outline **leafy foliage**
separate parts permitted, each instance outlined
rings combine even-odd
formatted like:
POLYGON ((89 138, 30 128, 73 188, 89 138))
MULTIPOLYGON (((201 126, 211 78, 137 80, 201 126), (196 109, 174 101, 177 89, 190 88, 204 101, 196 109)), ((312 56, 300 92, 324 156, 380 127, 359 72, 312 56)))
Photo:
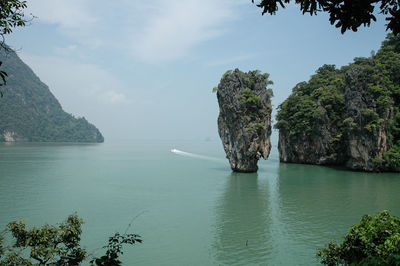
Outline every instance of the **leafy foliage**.
POLYGON ((122 265, 120 259, 119 261, 119 256, 123 254, 123 249, 122 251, 123 244, 133 245, 137 243, 142 243, 140 236, 135 234, 126 234, 122 235, 117 232, 114 236, 110 237, 108 244, 109 245, 102 247, 106 249, 106 254, 99 258, 95 258, 91 261, 91 265, 105 266, 116 265, 114 266, 122 265))
POLYGON ((400 218, 390 215, 388 211, 383 211, 372 217, 368 215, 363 216, 359 224, 351 226, 349 233, 344 237, 344 241, 339 245, 331 241, 327 247, 319 250, 317 256, 323 264, 332 265, 344 264, 349 265, 398 265, 400 258, 400 218))
POLYGON ((247 73, 242 73, 243 80, 245 89, 240 91, 239 106, 238 112, 244 115, 242 118, 249 129, 260 133, 264 130, 266 130, 265 126, 263 122, 265 117, 270 117, 272 109, 270 102, 270 99, 265 103, 260 96, 256 95, 254 88, 255 84, 261 80, 264 87, 267 92, 268 100, 273 96, 272 89, 266 87, 274 83, 269 79, 269 74, 267 73, 262 74, 260 70, 254 70, 247 73))
POLYGON ((327 116, 336 123, 340 123, 342 110, 344 109, 344 95, 341 89, 344 82, 344 74, 331 65, 325 65, 318 69, 316 75, 312 76, 309 82, 302 82, 298 84, 293 88, 292 93, 278 108, 277 123, 275 127, 281 130, 288 131, 290 135, 294 137, 304 133, 309 135, 318 134, 318 129, 321 121, 325 120, 325 116, 327 116))
POLYGON ((328 12, 330 16, 329 20, 331 24, 336 26, 337 28, 341 28, 341 32, 343 33, 347 30, 351 30, 356 31, 361 25, 368 26, 370 25, 371 21, 376 21, 374 14, 375 7, 379 6, 380 13, 386 15, 387 29, 391 31, 396 35, 400 32, 400 2, 393 0, 293 0, 262 0, 257 6, 263 9, 262 14, 274 14, 278 11, 279 7, 285 8, 285 4, 292 2, 300 5, 300 9, 303 14, 317 15, 320 12, 328 12))
POLYGON ((25 16, 23 12, 24 9, 27 8, 26 1, 16 0, 0 0, 0 34, 2 37, 4 43, 4 35, 12 33, 13 28, 18 27, 25 26, 28 21, 25 16))
POLYGON ((68 216, 66 220, 57 226, 45 225, 40 228, 34 227, 30 229, 26 229, 26 223, 21 221, 15 221, 8 224, 7 229, 0 233, 0 265, 21 265, 25 266, 38 265, 79 265, 85 260, 92 258, 89 264, 101 266, 122 265, 118 257, 124 253, 122 249, 124 244, 133 245, 137 243, 142 243, 140 236, 135 234, 123 234, 117 233, 109 239, 108 245, 102 248, 106 249, 106 254, 98 258, 93 258, 87 253, 86 249, 81 247, 80 244, 83 220, 78 217, 76 213, 68 216), (5 245, 5 241, 8 232, 15 241, 13 244, 5 245))
POLYGON ((248 88, 247 88, 242 91, 241 90, 240 102, 240 106, 243 111, 248 114, 254 118, 256 118, 260 115, 262 116, 264 113, 262 108, 263 106, 261 97, 255 95, 254 91, 248 88))
POLYGON ((20 262, 23 265, 33 265, 32 259, 41 265, 77 265, 85 259, 86 253, 85 249, 81 248, 79 242, 80 242, 81 226, 84 222, 75 214, 68 217, 64 222, 58 225, 58 227, 50 225, 45 225, 40 228, 33 227, 27 231, 25 222, 19 221, 15 221, 8 224, 8 228, 15 240, 13 246, 8 248, 8 251, 4 252, 6 256, 5 260, 0 262, 6 265, 18 265, 20 262), (29 254, 29 259, 23 258, 23 250, 28 250, 29 254))
MULTIPOLYGON (((25 26, 28 21, 23 12, 23 11, 27 6, 26 1, 14 0, 0 0, 0 35, 2 39, 0 42, 0 50, 11 51, 5 44, 5 35, 12 33, 13 28, 25 26)), ((6 81, 7 73, 1 69, 0 74, 0 87, 6 85, 6 81)), ((0 90, 0 98, 3 98, 3 94, 0 90)), ((0 61, 0 66, 2 65, 2 61, 0 61)))
POLYGON ((28 141, 45 142, 43 141, 64 142, 103 142, 104 138, 95 126, 91 124, 84 118, 76 118, 69 114, 65 113, 57 100, 51 93, 46 85, 42 83, 29 67, 22 62, 13 51, 7 53, 3 51, 0 54, 0 61, 4 62, 6 67, 5 70, 8 74, 7 84, 4 88, 4 96, 0 103, 0 141, 4 141, 4 134, 7 132, 14 135, 14 139, 28 141))
MULTIPOLYGON (((6 85, 6 77, 8 76, 6 72, 2 71, 0 71, 0 79, 1 77, 0 83, 0 87, 6 85)), ((3 96, 3 94, 0 90, 0 98, 4 97, 3 96)), ((0 60, 0 65, 1 67, 2 63, 0 60)))
POLYGON ((384 161, 388 162, 389 165, 394 169, 399 169, 400 167, 400 145, 394 145, 390 150, 385 153, 384 154, 384 161))

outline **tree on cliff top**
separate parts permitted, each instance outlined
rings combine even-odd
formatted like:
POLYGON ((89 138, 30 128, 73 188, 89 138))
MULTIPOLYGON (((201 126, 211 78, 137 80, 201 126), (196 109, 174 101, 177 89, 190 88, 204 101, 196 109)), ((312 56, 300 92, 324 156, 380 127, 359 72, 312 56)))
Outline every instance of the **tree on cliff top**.
POLYGON ((285 4, 292 2, 300 5, 300 9, 303 14, 308 13, 311 15, 316 15, 320 12, 328 12, 330 15, 330 23, 341 29, 342 34, 347 30, 351 30, 356 31, 361 25, 368 26, 370 25, 371 21, 376 21, 374 14, 375 7, 379 7, 380 13, 386 15, 387 29, 391 31, 396 35, 400 32, 400 1, 396 0, 293 0, 262 0, 257 6, 263 9, 262 14, 267 13, 273 15, 278 11, 279 7, 285 8, 285 4))

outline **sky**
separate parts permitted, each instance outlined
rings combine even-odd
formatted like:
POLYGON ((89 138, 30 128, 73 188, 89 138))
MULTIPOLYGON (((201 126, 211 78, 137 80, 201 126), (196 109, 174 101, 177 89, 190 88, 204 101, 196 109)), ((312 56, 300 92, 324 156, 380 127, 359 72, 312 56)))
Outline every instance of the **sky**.
POLYGON ((273 109, 283 102, 297 83, 308 80, 322 64, 334 64, 338 67, 348 64, 356 57, 368 57, 372 50, 378 50, 386 34, 384 17, 377 16, 378 21, 367 28, 360 28, 358 32, 347 31, 344 35, 328 22, 328 14, 320 14, 316 16, 302 15, 297 5, 291 5, 284 9, 280 9, 275 16, 261 15, 262 10, 248 0, 155 0, 151 1, 135 0, 27 0, 27 14, 32 13, 35 17, 27 27, 16 29, 5 41, 17 50, 22 60, 27 63, 57 98, 65 111, 77 117, 84 117, 99 128, 107 141, 120 140, 161 139, 169 140, 178 139, 193 140, 218 139, 217 120, 219 110, 216 96, 212 91, 227 70, 238 68, 243 71, 259 69, 270 74, 274 90, 273 109))

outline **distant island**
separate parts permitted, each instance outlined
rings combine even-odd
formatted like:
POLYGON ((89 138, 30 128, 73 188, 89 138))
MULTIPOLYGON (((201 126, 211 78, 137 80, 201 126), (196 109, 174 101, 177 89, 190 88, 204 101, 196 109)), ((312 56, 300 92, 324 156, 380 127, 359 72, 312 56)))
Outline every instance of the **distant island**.
POLYGON ((104 142, 104 138, 98 129, 84 118, 77 118, 65 112, 58 101, 50 91, 47 85, 43 83, 25 63, 12 51, 6 53, 3 48, 0 53, 0 59, 3 63, 3 70, 8 74, 7 85, 2 88, 3 96, 0 100, 0 142, 12 142, 17 141, 36 142, 104 142))
POLYGON ((400 37, 389 34, 377 53, 372 52, 369 58, 355 58, 353 63, 338 69, 333 65, 325 65, 318 69, 308 82, 301 82, 294 87, 292 93, 278 108, 277 122, 275 126, 279 131, 279 141, 278 145, 280 161, 285 162, 302 163, 324 165, 342 165, 354 170, 367 171, 400 171, 400 37))

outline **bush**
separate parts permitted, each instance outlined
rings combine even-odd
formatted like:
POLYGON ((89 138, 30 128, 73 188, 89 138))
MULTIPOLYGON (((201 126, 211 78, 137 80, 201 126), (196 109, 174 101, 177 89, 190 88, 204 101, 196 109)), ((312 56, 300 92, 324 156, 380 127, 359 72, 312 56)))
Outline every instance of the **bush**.
POLYGON ((389 165, 392 169, 400 169, 400 146, 394 145, 388 152, 384 153, 384 156, 383 156, 385 160, 389 165))
POLYGON ((26 266, 35 265, 80 265, 84 260, 91 259, 91 265, 122 265, 118 258, 120 254, 123 254, 122 249, 123 244, 133 244, 142 242, 139 235, 133 234, 123 234, 117 233, 109 239, 108 245, 103 247, 106 251, 105 255, 98 258, 90 254, 88 255, 86 250, 80 246, 80 236, 82 232, 81 227, 83 220, 78 217, 77 214, 72 214, 63 222, 55 226, 46 224, 40 228, 34 227, 28 230, 26 228, 26 223, 21 221, 15 221, 8 224, 7 229, 0 233, 0 265, 22 265, 26 266), (13 244, 5 245, 6 235, 10 234, 15 241, 13 244))
POLYGON ((322 248, 317 252, 317 256, 320 260, 322 264, 331 265, 345 264, 366 265, 400 265, 400 218, 390 215, 388 211, 383 211, 372 217, 368 215, 363 216, 359 224, 351 226, 350 231, 344 238, 344 241, 339 245, 331 241, 326 248, 322 248))

